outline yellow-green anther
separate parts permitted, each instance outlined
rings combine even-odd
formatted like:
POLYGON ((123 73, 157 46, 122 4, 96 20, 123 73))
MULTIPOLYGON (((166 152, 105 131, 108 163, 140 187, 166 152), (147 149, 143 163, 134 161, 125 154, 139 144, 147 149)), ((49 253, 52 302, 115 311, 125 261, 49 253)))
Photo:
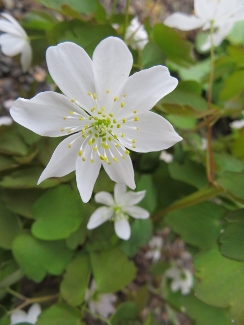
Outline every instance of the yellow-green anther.
POLYGON ((97 99, 97 96, 95 92, 93 95, 94 100, 95 99, 97 99))
POLYGON ((121 105, 120 105, 122 109, 124 106, 124 102, 121 102, 121 105))
POLYGON ((82 150, 80 150, 78 154, 80 155, 78 156, 82 156, 82 150))
POLYGON ((120 128, 122 126, 119 124, 117 124, 117 128, 120 128))
POLYGON ((114 102, 116 102, 118 98, 116 95, 114 98, 114 102))
POLYGON ((121 122, 126 123, 126 118, 125 118, 121 120, 123 121, 121 122))
POLYGON ((137 117, 134 118, 134 121, 138 121, 139 119, 138 115, 137 117))
POLYGON ((68 148, 71 148, 71 144, 68 144, 68 148))
POLYGON ((115 116, 111 113, 108 115, 111 117, 115 116))

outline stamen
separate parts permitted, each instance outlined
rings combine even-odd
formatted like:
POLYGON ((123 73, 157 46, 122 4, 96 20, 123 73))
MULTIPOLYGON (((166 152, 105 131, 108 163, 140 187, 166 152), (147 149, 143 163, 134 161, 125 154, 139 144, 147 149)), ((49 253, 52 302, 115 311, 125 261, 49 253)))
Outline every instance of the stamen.
POLYGON ((77 101, 75 99, 71 99, 71 103, 72 101, 73 103, 77 101))
POLYGON ((122 109, 124 106, 124 102, 121 102, 121 105, 120 105, 122 109))
POLYGON ((106 90, 106 93, 109 94, 110 92, 110 90, 106 90))
POLYGON ((96 101, 97 97, 96 92, 95 94, 94 92, 93 97, 96 101))
POLYGON ((68 148, 71 148, 71 144, 68 144, 68 148))
POLYGON ((118 98, 116 95, 114 98, 114 102, 116 102, 118 98))
POLYGON ((134 121, 138 121, 139 119, 138 115, 137 117, 134 118, 134 121))
POLYGON ((135 114, 138 112, 135 110, 132 112, 135 114))
POLYGON ((64 120, 68 119, 66 118, 68 117, 63 117, 64 120))
POLYGON ((82 150, 80 150, 78 154, 80 156, 82 156, 82 150))
POLYGON ((123 121, 121 122, 126 123, 126 119, 125 118, 121 120, 123 121))

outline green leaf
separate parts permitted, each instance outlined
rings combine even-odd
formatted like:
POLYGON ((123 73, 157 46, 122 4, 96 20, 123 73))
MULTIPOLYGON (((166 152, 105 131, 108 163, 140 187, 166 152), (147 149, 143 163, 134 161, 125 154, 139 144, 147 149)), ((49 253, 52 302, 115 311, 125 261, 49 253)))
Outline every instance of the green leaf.
POLYGON ((38 238, 44 240, 56 240, 63 239, 69 237, 71 233, 75 232, 79 227, 82 221, 82 211, 83 205, 79 195, 77 191, 72 190, 69 186, 65 185, 61 185, 44 193, 33 205, 33 216, 36 220, 31 229, 33 235, 38 238))
POLYGON ((107 292, 112 292, 117 291, 122 289, 131 282, 134 278, 136 274, 136 269, 133 262, 129 261, 125 254, 118 248, 113 249, 108 251, 93 253, 90 254, 93 274, 97 286, 97 290, 102 293, 107 292))
POLYGON ((13 243, 13 254, 16 260, 27 277, 31 279, 36 282, 41 282, 47 273, 54 275, 60 275, 63 271, 70 260, 72 256, 72 251, 68 249, 63 241, 49 242, 45 241, 41 241, 33 237, 30 234, 24 233, 16 237, 13 243))
POLYGON ((110 321, 111 325, 126 325, 130 324, 130 321, 136 320, 138 316, 138 310, 135 303, 131 301, 127 301, 119 305, 114 314, 111 316, 110 321))
POLYGON ((170 212, 166 215, 165 220, 166 224, 170 226, 176 233, 180 234, 185 242, 201 249, 209 247, 215 243, 216 243, 218 237, 221 229, 221 218, 223 215, 224 210, 220 207, 213 203, 209 202, 204 202, 202 203, 170 212))
POLYGON ((244 162, 238 159, 231 155, 223 153, 216 153, 214 154, 215 168, 218 173, 222 173, 226 171, 235 172, 242 172, 244 169, 244 162))
POLYGON ((15 125, 11 125, 13 126, 1 126, 0 133, 0 153, 12 155, 17 155, 23 156, 27 154, 28 152, 28 148, 27 146, 20 137, 16 128, 15 125))
POLYGON ((193 47, 190 43, 183 39, 177 31, 162 24, 156 24, 153 29, 153 37, 155 42, 167 56, 167 58, 178 64, 185 66, 189 66, 193 61, 192 51, 193 47))
POLYGON ((91 14, 96 10, 97 6, 97 0, 82 1, 72 0, 54 0, 56 1, 50 0, 37 0, 37 1, 50 9, 54 9, 60 11, 62 11, 62 7, 63 5, 67 5, 77 12, 77 13, 82 14, 90 15, 91 14))
POLYGON ((186 295, 182 295, 180 292, 174 293, 170 292, 165 298, 169 303, 178 309, 182 311, 193 320, 195 325, 231 325, 232 323, 230 319, 226 309, 222 309, 207 305, 198 299, 192 294, 186 295))
POLYGON ((217 181, 220 186, 224 188, 223 189, 233 195, 233 196, 242 200, 244 200, 244 172, 239 173, 231 172, 226 172, 222 174, 221 178, 217 181))
POLYGON ((121 246, 122 250, 126 253, 127 256, 131 257, 135 255, 140 247, 147 244, 152 236, 153 231, 153 227, 151 219, 146 219, 148 220, 135 220, 132 225, 131 228, 131 236, 128 240, 123 242, 121 246))
POLYGON ((5 249, 11 249, 12 247, 12 243, 15 238, 18 234, 20 230, 20 225, 18 220, 15 214, 6 209, 5 205, 0 201, 0 247, 4 248, 5 249))
POLYGON ((83 302, 85 295, 86 290, 88 286, 89 277, 91 272, 90 261, 88 256, 81 253, 79 253, 71 262, 66 269, 60 288, 63 298, 72 306, 78 306, 83 302))
MULTIPOLYGON (((59 184, 60 183, 59 179, 49 179, 37 186, 37 182, 43 170, 43 168, 39 167, 31 167, 24 169, 15 171, 10 174, 5 176, 0 183, 0 187, 1 186, 5 188, 16 189, 23 189, 38 188, 36 187, 42 188, 46 188, 53 187, 59 184)), ((64 178, 61 179, 64 180, 64 178)))
POLYGON ((225 79, 223 87, 220 92, 219 97, 221 101, 226 101, 231 99, 239 95, 243 92, 244 86, 244 70, 239 70, 241 71, 236 71, 228 77, 225 79))
POLYGON ((145 175, 140 175, 140 176, 136 183, 137 185, 136 189, 137 191, 141 191, 145 190, 146 192, 144 199, 140 202, 139 203, 138 205, 142 207, 151 213, 153 213, 156 207, 157 203, 156 196, 156 192, 154 188, 153 179, 152 181, 152 176, 147 174, 143 174, 145 175))
POLYGON ((228 34, 227 38, 231 43, 235 44, 239 44, 243 45, 244 43, 244 21, 238 21, 240 22, 236 22, 230 33, 228 34))
POLYGON ((156 44, 152 42, 148 42, 144 48, 142 52, 142 56, 141 59, 142 67, 143 69, 147 69, 153 66, 158 65, 164 65, 165 63, 165 58, 166 58, 164 53, 156 44))
POLYGON ((244 261, 244 209, 242 209, 235 211, 231 212, 228 216, 228 223, 224 230, 221 234, 219 241, 220 241, 220 250, 223 255, 229 258, 234 259, 241 261, 244 261))
POLYGON ((14 168, 18 166, 18 164, 10 157, 2 155, 0 155, 0 172, 14 168))
POLYGON ((195 187, 199 189, 203 188, 203 187, 207 186, 208 182, 207 183, 205 168, 200 164, 194 161, 187 159, 182 163, 172 162, 169 166, 169 171, 172 178, 176 180, 182 181, 195 187))
POLYGON ((244 283, 244 263, 232 260, 222 256, 217 247, 214 247, 209 250, 198 254, 195 260, 196 275, 199 280, 199 282, 196 287, 195 293, 197 297, 206 303, 217 307, 224 308, 229 307, 231 317, 233 322, 242 324, 244 317, 243 300, 244 302, 244 293, 243 289, 244 283))
POLYGON ((237 136, 231 144, 231 147, 232 153, 235 157, 240 158, 244 158, 244 145, 243 147, 244 139, 244 128, 238 130, 238 138, 237 136))
POLYGON ((6 205, 9 210, 15 213, 28 218, 33 218, 32 211, 32 205, 43 192, 43 190, 39 189, 23 189, 19 190, 5 189, 2 194, 2 199, 6 205))
POLYGON ((46 30, 50 30, 57 22, 54 17, 50 14, 46 12, 42 11, 30 11, 32 12, 28 12, 25 16, 25 20, 23 26, 25 29, 46 30))
POLYGON ((80 311, 63 303, 57 303, 46 309, 42 312, 38 318, 36 325, 84 325, 84 323, 80 321, 81 317, 80 311))

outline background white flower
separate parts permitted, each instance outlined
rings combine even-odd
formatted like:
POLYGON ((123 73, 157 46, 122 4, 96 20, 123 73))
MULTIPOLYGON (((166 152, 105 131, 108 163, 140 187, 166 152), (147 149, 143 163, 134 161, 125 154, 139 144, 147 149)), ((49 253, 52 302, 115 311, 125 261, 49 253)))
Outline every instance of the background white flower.
POLYGON ((170 286, 172 291, 175 292, 179 290, 181 290, 181 293, 184 295, 188 294, 190 292, 193 285, 193 276, 191 272, 187 269, 181 268, 175 266, 170 268, 165 272, 166 279, 167 278, 172 279, 170 286))
POLYGON ((170 76, 168 69, 162 66, 157 66, 139 72, 129 77, 133 62, 132 55, 123 41, 114 37, 108 37, 97 46, 94 52, 92 61, 82 48, 73 43, 68 42, 47 48, 47 62, 50 73, 58 86, 67 96, 49 91, 41 93, 30 100, 20 98, 14 102, 10 112, 15 121, 40 135, 54 137, 72 134, 60 143, 54 152, 49 163, 39 179, 39 183, 50 177, 60 177, 76 170, 77 185, 82 199, 85 203, 90 199, 94 185, 102 165, 109 176, 115 182, 125 184, 131 188, 135 188, 133 165, 129 153, 129 149, 138 152, 148 152, 166 149, 182 139, 175 131, 170 123, 161 116, 149 111, 161 98, 173 90, 177 84, 177 80, 170 76))
POLYGON ((41 310, 41 306, 37 303, 35 304, 33 304, 29 309, 27 313, 25 311, 21 310, 17 310, 12 313, 10 317, 10 325, 17 325, 17 324, 26 322, 31 324, 34 325, 37 321, 39 314, 40 316, 41 310))
POLYGON ((140 207, 134 206, 136 204, 140 202, 144 197, 146 192, 145 191, 135 192, 130 191, 126 193, 126 186, 123 184, 115 184, 114 191, 114 198, 110 193, 106 192, 100 192, 95 195, 95 201, 98 203, 104 204, 107 206, 98 208, 91 216, 87 226, 88 229, 93 229, 97 227, 107 221, 110 220, 114 221, 114 228, 116 233, 119 238, 126 240, 130 238, 131 233, 130 226, 128 220, 128 216, 138 219, 147 219, 149 215, 148 211, 140 207))
POLYGON ((87 289, 85 297, 85 299, 88 303, 89 308, 92 313, 96 313, 106 318, 111 314, 113 313, 115 309, 113 303, 117 300, 115 295, 113 294, 102 294, 96 291, 96 285, 94 279, 91 284, 91 285, 90 289, 87 289))
POLYGON ((237 120, 233 121, 230 123, 230 127, 234 129, 240 129, 244 127, 244 119, 240 120, 237 120))
MULTIPOLYGON (((231 30, 235 22, 239 21, 244 19, 244 0, 195 0, 194 3, 194 15, 188 15, 178 12, 175 13, 166 18, 164 22, 165 25, 187 31, 201 27, 204 30, 210 29, 212 23, 214 28, 213 41, 213 45, 218 46, 229 33, 231 30)), ((208 50, 211 45, 210 35, 207 40, 202 47, 202 50, 208 50)))
POLYGON ((151 259, 152 259, 153 262, 157 262, 160 258, 161 256, 161 252, 163 245, 163 241, 162 237, 157 236, 153 236, 151 240, 149 241, 149 245, 148 243, 150 249, 148 251, 145 255, 146 258, 151 259))
POLYGON ((162 160, 167 163, 171 163, 173 160, 173 155, 164 150, 164 151, 161 152, 159 159, 162 160))
POLYGON ((26 72, 30 65, 32 58, 32 50, 29 42, 28 37, 25 31, 15 19, 10 15, 6 13, 1 13, 2 18, 0 18, 0 32, 5 33, 0 35, 0 44, 2 52, 6 55, 11 57, 21 53, 20 62, 21 60, 22 71, 26 72))
POLYGON ((9 116, 4 116, 0 117, 0 126, 3 125, 11 125, 13 123, 13 119, 9 116))
POLYGON ((139 22, 138 17, 134 17, 129 26, 127 27, 126 32, 125 38, 132 48, 136 50, 142 50, 148 42, 148 35, 143 25, 139 22))

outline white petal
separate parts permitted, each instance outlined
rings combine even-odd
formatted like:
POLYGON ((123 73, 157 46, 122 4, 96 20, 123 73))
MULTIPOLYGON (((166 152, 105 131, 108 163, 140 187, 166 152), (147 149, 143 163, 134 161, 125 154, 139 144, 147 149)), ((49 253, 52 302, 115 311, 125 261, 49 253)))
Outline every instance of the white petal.
POLYGON ((66 96, 50 91, 39 93, 39 94, 29 100, 21 98, 17 99, 10 110, 10 112, 14 120, 23 126, 42 136, 49 136, 53 137, 62 136, 68 134, 61 131, 62 128, 67 127, 67 130, 72 127, 77 127, 76 131, 81 129, 85 122, 78 119, 68 119, 64 120, 64 117, 68 115, 70 110, 74 111, 84 116, 88 115, 76 105, 69 100, 66 96))
POLYGON ((37 303, 35 304, 34 304, 29 308, 27 316, 27 322, 32 323, 30 324, 35 324, 37 320, 37 319, 41 312, 41 308, 39 304, 37 303))
POLYGON ((38 181, 38 185, 39 184, 46 179, 52 177, 61 177, 70 173, 75 170, 76 161, 77 159, 79 150, 81 145, 84 140, 80 135, 75 134, 68 137, 59 144, 55 150, 46 168, 45 168, 38 181), (67 146, 72 143, 71 148, 67 146))
POLYGON ((117 221, 117 219, 114 223, 114 228, 116 233, 118 237, 124 240, 128 240, 130 238, 131 232, 130 226, 128 220, 126 219, 122 219, 117 221))
POLYGON ((26 40, 23 39, 17 36, 8 34, 3 34, 1 35, 0 36, 0 43, 1 49, 3 53, 4 54, 8 56, 14 56, 22 52, 22 50, 26 41, 26 40))
POLYGON ((110 219, 113 215, 113 210, 110 209, 106 207, 100 207, 92 214, 87 225, 87 229, 93 229, 99 226, 110 219))
POLYGON ((32 50, 29 42, 27 40, 24 45, 22 50, 21 57, 20 59, 23 72, 26 72, 28 69, 31 63, 32 59, 32 50))
POLYGON ((147 112, 139 115, 139 119, 136 123, 134 120, 128 121, 125 125, 121 124, 121 131, 126 135, 123 137, 119 137, 119 141, 125 146, 134 151, 139 152, 147 152, 163 150, 168 148, 172 146, 176 143, 182 140, 182 139, 175 131, 172 125, 165 119, 161 116, 152 112, 147 112), (133 148, 131 140, 126 140, 126 138, 135 140, 135 148, 133 148), (137 126, 139 130, 135 128, 137 126))
POLYGON ((7 13, 1 13, 1 17, 2 16, 8 20, 15 28, 15 31, 18 31, 19 35, 22 35, 23 38, 27 37, 27 35, 25 31, 21 26, 16 19, 9 14, 7 13))
POLYGON ((12 118, 8 116, 2 116, 4 117, 0 117, 0 126, 3 125, 11 125, 13 122, 12 118))
POLYGON ((11 312, 10 321, 10 325, 14 325, 22 322, 26 322, 27 320, 27 316, 26 312, 25 312, 21 310, 17 310, 12 313, 11 312))
POLYGON ((112 206, 114 205, 114 201, 113 197, 110 193, 106 192, 100 192, 95 195, 95 201, 98 203, 104 204, 108 206, 112 206))
POLYGON ((136 205, 138 203, 145 197, 146 191, 144 190, 145 191, 134 192, 130 191, 126 193, 126 204, 132 206, 132 205, 136 205))
POLYGON ((124 211, 125 211, 132 217, 138 219, 145 219, 149 218, 150 215, 148 211, 140 207, 134 206, 131 206, 127 207, 123 207, 124 211))
POLYGON ((133 114, 133 111, 136 110, 138 114, 150 110, 161 98, 165 96, 169 93, 174 90, 178 83, 178 80, 175 78, 170 76, 169 71, 166 67, 162 66, 157 66, 138 72, 129 77, 122 91, 122 94, 126 94, 124 101, 124 108, 120 108, 120 102, 116 108, 116 119, 125 118, 133 114))
POLYGON ((100 170, 101 164, 101 162, 98 157, 95 157, 94 162, 91 162, 91 157, 92 147, 88 145, 87 145, 84 156, 86 160, 84 162, 81 157, 78 158, 76 162, 76 176, 77 186, 80 193, 81 198, 84 203, 86 203, 90 200, 95 182, 98 176, 100 170))
POLYGON ((107 318, 110 314, 114 312, 115 309, 112 303, 113 300, 114 302, 114 299, 113 299, 115 296, 111 294, 103 294, 99 295, 99 300, 97 304, 97 310, 99 314, 105 318, 107 318))
POLYGON ((194 3, 194 8, 196 15, 206 21, 211 19, 215 17, 214 16, 217 10, 218 4, 218 2, 222 2, 222 0, 221 1, 209 0, 195 0, 194 3))
POLYGON ((114 198, 117 204, 122 205, 123 205, 124 198, 126 195, 126 186, 123 184, 115 184, 114 191, 114 198))
POLYGON ((94 93, 95 90, 92 61, 84 49, 74 43, 69 42, 65 42, 58 45, 49 47, 46 54, 48 69, 53 79, 56 83, 63 93, 71 99, 78 101, 83 108, 88 109, 92 108, 94 104, 91 97, 88 96, 88 92, 94 93))
MULTIPOLYGON (((177 12, 169 16, 165 19, 164 24, 170 27, 173 27, 182 30, 187 31, 195 29, 200 27, 203 25, 203 21, 199 18, 195 16, 192 16, 177 12)), ((203 0, 200 1, 204 2, 203 0)))
POLYGON ((132 189, 135 189, 134 174, 133 166, 132 163, 131 158, 120 149, 121 148, 116 149, 111 146, 111 148, 110 149, 114 157, 118 159, 117 163, 114 161, 112 156, 110 152, 108 152, 107 157, 108 155, 108 159, 111 163, 110 166, 107 162, 103 162, 103 166, 105 170, 109 176, 114 182, 119 183, 125 184, 132 189), (122 152, 124 159, 119 155, 119 152, 122 152))
POLYGON ((94 77, 95 75, 96 91, 97 95, 100 106, 104 106, 105 108, 109 108, 113 103, 115 96, 119 96, 122 88, 128 77, 133 63, 133 59, 131 54, 124 42, 120 39, 115 37, 109 37, 99 43, 94 52, 93 57, 94 77), (108 89, 110 92, 108 95, 106 92, 108 89))
POLYGON ((175 280, 171 282, 171 290, 174 292, 178 291, 181 287, 181 285, 180 280, 175 280))

